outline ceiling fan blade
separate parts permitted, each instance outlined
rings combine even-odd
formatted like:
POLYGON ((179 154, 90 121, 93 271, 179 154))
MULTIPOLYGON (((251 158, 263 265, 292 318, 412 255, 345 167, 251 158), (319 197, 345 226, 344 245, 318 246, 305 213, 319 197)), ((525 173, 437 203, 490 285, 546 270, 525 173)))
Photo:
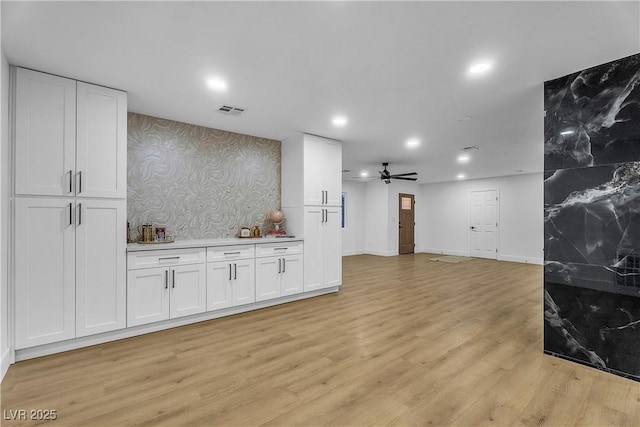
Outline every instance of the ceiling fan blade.
POLYGON ((418 179, 416 178, 407 177, 395 176, 391 176, 392 179, 407 180, 411 181, 415 181, 418 179))
POLYGON ((393 177, 400 177, 405 176, 418 175, 418 173, 416 172, 409 172, 411 173, 406 173, 390 175, 393 177))

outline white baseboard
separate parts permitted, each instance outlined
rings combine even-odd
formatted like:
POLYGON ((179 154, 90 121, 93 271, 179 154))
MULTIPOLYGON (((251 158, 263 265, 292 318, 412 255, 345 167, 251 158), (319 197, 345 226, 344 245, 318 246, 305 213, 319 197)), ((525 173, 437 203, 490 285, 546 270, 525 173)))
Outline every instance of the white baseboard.
POLYGON ((503 261, 515 262, 522 263, 528 263, 532 264, 543 265, 543 258, 527 257, 507 255, 502 255, 498 254, 498 260, 503 261))
POLYGON ((397 251, 384 251, 370 250, 366 250, 362 253, 372 255, 389 257, 391 256, 395 256, 399 255, 397 251))
POLYGON ((65 341, 17 350, 15 354, 15 360, 20 361, 48 355, 104 343, 172 328, 255 310, 277 305, 327 294, 338 292, 339 286, 332 287, 250 304, 188 316, 181 318, 162 321, 123 329, 65 341))
POLYGON ((424 253, 436 254, 447 255, 451 255, 458 256, 467 257, 469 256, 468 252, 456 250, 443 249, 439 248, 424 248, 419 251, 419 252, 424 253))
POLYGON ((366 253, 362 250, 357 250, 353 251, 343 251, 343 256, 346 256, 361 255, 366 253))
POLYGON ((9 348, 7 348, 0 356, 0 383, 1 383, 5 375, 6 374, 11 363, 11 359, 10 357, 11 353, 9 348))

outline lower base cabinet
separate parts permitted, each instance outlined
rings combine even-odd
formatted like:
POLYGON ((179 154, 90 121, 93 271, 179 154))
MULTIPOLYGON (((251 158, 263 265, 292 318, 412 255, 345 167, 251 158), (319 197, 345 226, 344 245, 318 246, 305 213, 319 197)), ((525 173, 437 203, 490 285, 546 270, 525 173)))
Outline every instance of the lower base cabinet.
POLYGON ((303 260, 302 255, 288 255, 281 257, 269 257, 256 259, 256 301, 262 301, 303 292, 303 260))
POLYGON ((255 279, 254 268, 254 259, 223 261, 207 263, 207 310, 209 311, 252 303, 256 301, 254 283, 255 279))
POLYGON ((204 261, 204 249, 201 256, 203 263, 180 265, 180 259, 198 258, 196 254, 180 253, 173 254, 169 251, 159 252, 157 264, 163 264, 169 259, 173 264, 149 268, 132 269, 128 271, 127 284, 127 326, 134 326, 206 312, 206 265, 204 261))

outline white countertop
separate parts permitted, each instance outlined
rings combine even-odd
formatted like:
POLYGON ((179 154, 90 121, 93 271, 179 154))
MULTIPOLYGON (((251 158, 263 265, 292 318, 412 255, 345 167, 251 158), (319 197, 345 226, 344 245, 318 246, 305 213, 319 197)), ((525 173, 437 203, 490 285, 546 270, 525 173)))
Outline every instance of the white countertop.
POLYGON ((158 250, 180 249, 185 248, 194 248, 220 246, 253 244, 280 243, 290 241, 301 241, 304 239, 297 237, 290 237, 280 238, 264 237, 262 238, 228 238, 206 239, 178 240, 171 243, 165 243, 147 244, 131 243, 127 244, 127 252, 158 250))

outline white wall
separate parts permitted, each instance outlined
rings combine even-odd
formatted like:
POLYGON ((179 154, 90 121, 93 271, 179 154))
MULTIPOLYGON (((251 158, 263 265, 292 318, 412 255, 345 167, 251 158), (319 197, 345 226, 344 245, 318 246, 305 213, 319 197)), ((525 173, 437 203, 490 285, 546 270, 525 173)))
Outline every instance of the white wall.
POLYGON ((469 212, 468 203, 470 191, 498 189, 500 194, 498 259, 519 262, 542 263, 543 255, 543 181, 542 174, 528 174, 488 179, 462 181, 422 185, 422 201, 424 208, 420 213, 421 233, 422 231, 420 252, 469 255, 469 212))
POLYGON ((8 270, 7 266, 8 248, 8 217, 9 195, 9 115, 9 66, 4 54, 0 52, 1 61, 0 76, 0 113, 1 117, 0 124, 0 244, 0 382, 8 368, 10 361, 10 355, 8 342, 9 338, 8 317, 8 270))
POLYGON ((345 227, 342 231, 342 243, 343 255, 355 255, 365 253, 365 213, 364 209, 365 205, 366 189, 366 184, 348 181, 343 181, 342 186, 342 190, 346 195, 346 220, 345 227))
POLYGON ((383 256, 389 256, 396 255, 389 249, 389 186, 383 184, 376 179, 365 184, 364 216, 365 228, 364 232, 365 246, 365 253, 383 256))

